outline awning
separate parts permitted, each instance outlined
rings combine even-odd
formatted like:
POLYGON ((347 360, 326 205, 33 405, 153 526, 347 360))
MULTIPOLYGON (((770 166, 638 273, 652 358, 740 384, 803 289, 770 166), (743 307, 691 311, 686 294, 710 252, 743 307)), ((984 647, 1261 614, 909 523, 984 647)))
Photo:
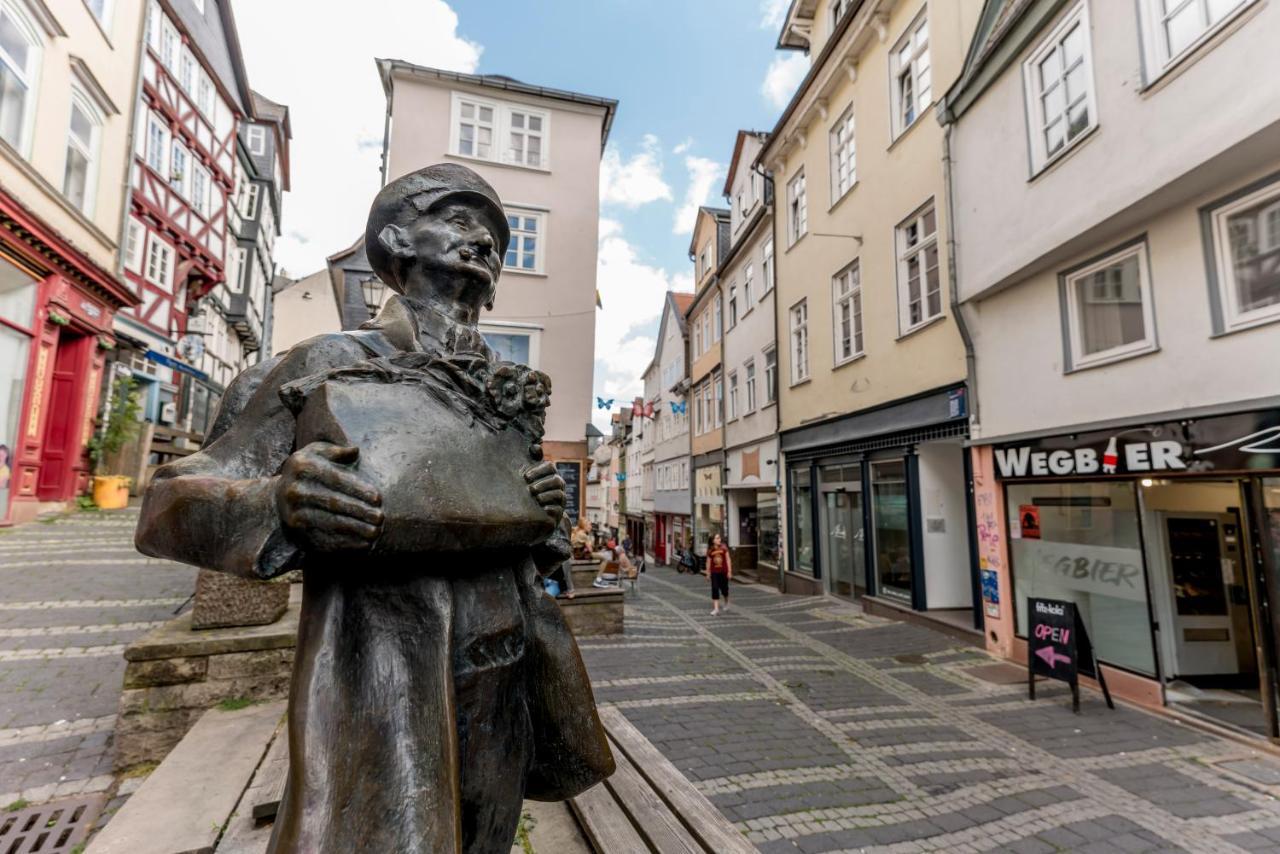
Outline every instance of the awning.
POLYGON ((166 355, 150 349, 145 352, 145 358, 152 361, 179 371, 203 381, 208 381, 209 378, 207 374, 185 363, 166 355))

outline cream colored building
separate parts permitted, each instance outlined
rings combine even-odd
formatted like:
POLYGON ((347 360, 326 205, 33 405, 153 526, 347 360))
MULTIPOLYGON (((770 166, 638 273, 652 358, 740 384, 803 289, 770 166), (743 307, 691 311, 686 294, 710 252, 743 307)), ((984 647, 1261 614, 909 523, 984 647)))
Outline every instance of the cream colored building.
POLYGON ((328 270, 322 269, 301 279, 292 279, 282 275, 278 276, 273 284, 274 315, 270 351, 272 355, 281 353, 300 342, 317 335, 340 331, 341 327, 337 300, 328 270))
POLYGON ((925 610, 965 626, 973 625, 976 572, 969 557, 963 441, 967 433, 965 345, 952 308, 948 283, 942 135, 934 104, 960 71, 981 5, 980 0, 933 2, 922 0, 793 0, 779 40, 780 47, 807 50, 813 63, 757 159, 772 175, 775 191, 774 233, 777 276, 781 451, 785 466, 786 536, 784 588, 862 598, 882 611, 925 610))
POLYGON ((644 374, 645 399, 642 406, 648 417, 634 419, 633 428, 644 435, 641 463, 644 467, 646 490, 651 489, 652 505, 645 507, 647 544, 651 538, 650 556, 658 563, 674 563, 676 552, 692 546, 690 446, 692 417, 688 411, 689 373, 687 314, 694 299, 694 294, 667 292, 664 299, 654 358, 644 374))
POLYGON ((481 331, 502 356, 549 373, 554 385, 543 445, 548 457, 568 467, 578 465, 579 486, 585 483, 587 456, 585 430, 591 416, 594 357, 599 189, 599 162, 618 103, 614 100, 530 85, 499 75, 467 75, 418 66, 395 60, 377 60, 387 100, 387 128, 383 157, 384 182, 439 161, 459 163, 477 171, 496 189, 507 211, 513 234, 494 309, 481 317, 481 331))
POLYGON ((1266 651, 1275 648, 1274 625, 1259 605, 1274 595, 1280 555, 1280 294, 1280 103, 1270 82, 1280 78, 1280 7, 1268 2, 1188 2, 1167 18, 1157 2, 988 2, 963 78, 947 95, 960 298, 971 323, 976 359, 973 466, 980 542, 989 648, 1025 661, 1029 596, 1074 603, 1115 693, 1143 702, 1175 704, 1219 719, 1230 699, 1231 725, 1276 738, 1280 731, 1266 651), (1124 574, 1083 571, 1083 567, 1124 567, 1124 574), (1054 571, 1067 554, 1076 572, 1054 571))
POLYGON ((726 322, 727 294, 722 292, 717 270, 728 248, 730 211, 705 206, 698 209, 689 250, 694 266, 695 293, 686 314, 689 355, 689 376, 688 409, 692 504, 693 543, 696 554, 705 554, 711 536, 716 533, 725 536, 723 478, 724 471, 723 434, 725 411, 725 389, 721 363, 722 337, 726 322))

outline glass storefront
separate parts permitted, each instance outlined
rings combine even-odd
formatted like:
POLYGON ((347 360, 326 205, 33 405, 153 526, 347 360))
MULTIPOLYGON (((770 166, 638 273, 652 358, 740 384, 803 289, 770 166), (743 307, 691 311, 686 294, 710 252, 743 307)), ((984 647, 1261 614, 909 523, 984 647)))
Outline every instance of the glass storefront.
POLYGON ((875 569, 878 594, 907 600, 911 598, 912 577, 906 463, 901 459, 871 462, 871 503, 875 556, 875 569))
POLYGON ((794 538, 794 571, 813 576, 815 567, 814 552, 812 508, 812 490, 810 470, 806 467, 791 470, 791 489, 790 502, 793 524, 791 528, 794 538))
POLYGON ((29 350, 34 331, 31 327, 33 323, 37 293, 37 279, 0 256, 0 522, 8 518, 11 494, 14 487, 13 474, 18 445, 23 397, 27 375, 29 350))
POLYGON ((1006 494, 1017 633, 1025 638, 1028 596, 1075 602, 1099 660, 1147 675, 1156 675, 1147 598, 1147 583, 1134 482, 1063 482, 1007 485, 1006 494))
POLYGON ((779 563, 780 549, 778 501, 777 493, 771 489, 757 491, 756 498, 758 562, 768 563, 776 567, 779 563))
POLYGON ((697 554, 705 555, 711 536, 716 533, 725 536, 724 523, 725 500, 722 485, 722 467, 718 465, 699 467, 695 471, 694 512, 693 527, 694 547, 697 554))
POLYGON ((1270 551, 1272 571, 1280 572, 1280 478, 1267 478, 1262 481, 1265 547, 1270 551))
POLYGON ((865 593, 865 538, 861 484, 861 466, 857 464, 824 466, 819 469, 821 528, 824 539, 822 552, 827 591, 848 598, 865 593))

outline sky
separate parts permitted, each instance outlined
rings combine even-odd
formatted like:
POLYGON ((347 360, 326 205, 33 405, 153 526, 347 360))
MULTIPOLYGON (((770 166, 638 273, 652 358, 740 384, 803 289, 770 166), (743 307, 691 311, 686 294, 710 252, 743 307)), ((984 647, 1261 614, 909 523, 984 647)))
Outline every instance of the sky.
MULTIPOLYGON (((642 391, 639 375, 651 359, 665 291, 692 291, 692 265, 687 252, 698 205, 724 206, 723 184, 737 129, 770 130, 808 66, 802 54, 774 50, 787 0, 407 0, 242 0, 234 6, 251 87, 291 109, 291 191, 286 197, 276 261, 289 275, 302 276, 323 267, 325 257, 349 246, 362 231, 369 202, 378 189, 385 101, 373 62, 376 56, 461 72, 507 75, 528 83, 616 99, 621 101, 602 161, 598 285, 603 306, 597 313, 595 353, 594 396, 615 399, 614 408, 642 391)), ((608 428, 608 410, 592 409, 596 426, 608 428)))

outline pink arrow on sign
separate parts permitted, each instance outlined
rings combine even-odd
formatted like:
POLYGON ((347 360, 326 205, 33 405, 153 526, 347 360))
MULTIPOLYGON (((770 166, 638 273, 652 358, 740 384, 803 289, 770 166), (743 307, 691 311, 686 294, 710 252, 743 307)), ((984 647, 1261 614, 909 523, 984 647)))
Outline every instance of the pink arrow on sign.
POLYGON ((1035 654, 1043 659, 1050 668, 1055 667, 1059 662, 1064 663, 1070 663, 1070 657, 1059 653, 1052 647, 1043 647, 1035 650, 1035 654))

